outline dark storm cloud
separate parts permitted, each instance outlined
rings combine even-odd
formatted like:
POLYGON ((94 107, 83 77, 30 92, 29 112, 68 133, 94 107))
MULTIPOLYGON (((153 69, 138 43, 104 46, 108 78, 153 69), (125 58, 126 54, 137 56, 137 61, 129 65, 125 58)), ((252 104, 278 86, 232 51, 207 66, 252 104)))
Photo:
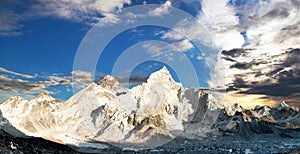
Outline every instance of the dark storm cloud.
MULTIPOLYGON (((286 58, 277 59, 277 61, 273 63, 265 63, 269 71, 262 73, 262 70, 254 69, 253 65, 258 65, 261 61, 257 59, 248 63, 244 62, 243 63, 239 62, 235 62, 230 68, 247 69, 251 70, 251 73, 239 74, 234 75, 234 79, 231 83, 227 85, 227 91, 234 91, 240 94, 257 94, 266 95, 266 97, 271 97, 280 98, 280 100, 287 100, 291 103, 295 103, 300 100, 300 98, 294 96, 300 96, 300 49, 290 49, 284 53, 276 56, 277 58, 280 56, 286 58), (258 80, 252 81, 247 77, 253 73, 258 80), (261 78, 261 80, 258 79, 261 78)), ((232 53, 236 53, 236 51, 243 51, 235 49, 232 53)), ((272 58, 273 56, 271 56, 266 58, 272 58)), ((237 54, 241 56, 243 54, 237 54)))
POLYGON ((126 77, 119 77, 121 76, 114 77, 121 83, 126 83, 124 84, 128 83, 135 84, 139 84, 147 81, 147 78, 141 76, 135 75, 131 75, 133 76, 128 77, 130 78, 126 77))
POLYGON ((222 57, 222 59, 227 60, 225 61, 235 62, 237 61, 231 58, 226 57, 222 57))
MULTIPOLYGON (((287 51, 286 54, 288 55, 286 61, 283 62, 283 64, 285 67, 289 67, 290 66, 295 65, 299 66, 300 62, 300 49, 292 49, 294 50, 287 51)), ((299 70, 300 68, 296 69, 299 70)))
POLYGON ((230 66, 230 68, 244 69, 249 69, 253 66, 252 65, 251 63, 244 63, 238 62, 230 66))
POLYGON ((239 48, 235 48, 237 49, 227 50, 229 51, 223 50, 222 53, 223 55, 228 56, 234 58, 235 57, 239 57, 243 55, 245 55, 246 51, 245 49, 239 48))
POLYGON ((254 71, 255 77, 259 77, 264 75, 265 74, 260 71, 256 71, 255 73, 254 71))
POLYGON ((278 66, 278 68, 272 69, 274 70, 267 72, 269 73, 264 74, 270 77, 274 76, 275 75, 279 72, 284 70, 284 67, 278 66))
MULTIPOLYGON (((227 50, 229 51, 223 50, 222 53, 224 56, 221 58, 227 61, 233 62, 235 63, 230 66, 231 70, 233 68, 246 70, 244 69, 251 69, 253 66, 257 66, 262 64, 266 64, 269 62, 264 59, 254 59, 250 62, 240 62, 234 58, 245 57, 247 57, 248 54, 251 54, 251 51, 249 51, 253 49, 233 49, 231 50, 227 50)), ((266 55, 263 56, 266 57, 266 55)))
POLYGON ((146 82, 148 78, 143 77, 139 76, 130 76, 129 80, 131 84, 132 83, 141 83, 146 82))
MULTIPOLYGON (((245 91, 241 91, 238 93, 249 94, 264 94, 270 96, 281 96, 286 97, 296 93, 300 93, 300 77, 298 78, 293 78, 292 80, 288 80, 286 79, 277 83, 268 83, 270 84, 264 83, 248 84, 245 85, 245 87, 249 88, 249 89, 245 91)), ((236 83, 236 86, 240 86, 239 83, 236 83)))
POLYGON ((237 88, 248 88, 249 87, 246 82, 245 80, 244 82, 244 79, 240 77, 236 77, 238 78, 235 78, 234 82, 235 84, 233 85, 237 88))

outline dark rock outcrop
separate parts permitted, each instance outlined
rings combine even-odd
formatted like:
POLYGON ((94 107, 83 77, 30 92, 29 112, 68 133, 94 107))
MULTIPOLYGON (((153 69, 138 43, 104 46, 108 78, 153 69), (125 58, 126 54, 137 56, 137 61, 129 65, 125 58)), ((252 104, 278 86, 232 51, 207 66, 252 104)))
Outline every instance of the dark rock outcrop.
POLYGON ((254 134, 275 134, 281 137, 296 138, 300 138, 300 113, 298 108, 288 106, 284 102, 279 105, 275 107, 269 107, 265 106, 261 107, 256 107, 253 109, 245 109, 238 105, 239 110, 235 110, 232 115, 228 109, 222 109, 214 127, 225 134, 238 135, 242 137, 250 137, 254 134))

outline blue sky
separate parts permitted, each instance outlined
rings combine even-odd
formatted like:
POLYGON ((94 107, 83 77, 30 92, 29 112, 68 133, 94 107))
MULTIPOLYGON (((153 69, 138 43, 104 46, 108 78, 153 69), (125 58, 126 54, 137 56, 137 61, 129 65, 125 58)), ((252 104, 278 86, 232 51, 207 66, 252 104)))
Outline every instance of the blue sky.
MULTIPOLYGON (((30 82, 46 82, 50 80, 50 76, 53 76, 65 78, 72 75, 74 58, 78 48, 82 40, 88 31, 93 25, 84 21, 78 21, 71 19, 63 19, 54 15, 33 16, 30 12, 27 16, 26 11, 34 5, 30 2, 14 1, 4 1, 0 6, 7 7, 4 12, 13 12, 23 18, 13 25, 11 29, 1 31, 2 35, 0 38, 0 49, 1 53, 0 62, 0 66, 5 69, 23 74, 27 74, 34 77, 28 78, 5 72, 0 72, 4 76, 14 80, 19 79, 30 82), (14 26, 19 28, 14 29, 14 26)), ((148 26, 144 26, 134 29, 130 29, 122 33, 107 46, 102 56, 98 61, 97 71, 93 79, 98 80, 106 74, 111 74, 111 69, 115 60, 125 49, 138 42, 149 40, 161 40, 160 36, 155 34, 159 31, 169 31, 162 27, 148 26)), ((43 86, 37 90, 29 91, 25 91, 21 89, 11 90, 5 99, 9 96, 21 93, 28 93, 28 97, 38 94, 40 90, 46 90, 51 92, 53 96, 58 97, 63 100, 71 96, 73 92, 69 84, 55 84, 48 86, 43 86)), ((152 61, 140 65, 131 73, 145 78, 149 76, 152 72, 157 70, 166 64, 152 61), (153 64, 153 68, 146 69, 153 64)), ((192 2, 178 2, 174 3, 174 7, 180 8, 195 17, 200 9, 200 3, 196 1, 192 2)), ((205 63, 199 62, 194 56, 194 64, 201 66, 200 70, 205 70, 205 63)), ((130 6, 139 5, 143 3, 142 1, 132 1, 130 5, 124 4, 125 8, 130 6)), ((154 1, 147 1, 147 4, 158 4, 163 5, 165 1, 154 1)), ((175 72, 170 66, 169 68, 177 82, 179 80, 175 72)), ((192 49, 185 53, 190 55, 194 52, 200 52, 196 49, 192 49)), ((209 86, 205 81, 201 81, 201 86, 206 87, 209 86)), ((104 18, 104 14, 100 13, 96 15, 100 18, 104 18)), ((208 80, 209 76, 208 73, 201 75, 208 80)), ((120 76, 128 76, 131 74, 120 74, 120 76)), ((107 5, 105 3, 101 5, 107 5)), ((34 13, 40 13, 37 11, 34 13)))
MULTIPOLYGON (((251 100, 268 104, 285 100, 289 100, 293 103, 298 95, 298 91, 292 92, 288 95, 279 95, 275 93, 267 93, 268 89, 260 90, 256 88, 271 87, 273 83, 281 84, 282 78, 286 72, 294 73, 292 80, 298 79, 296 63, 288 65, 283 61, 291 54, 298 53, 293 50, 299 48, 299 11, 298 2, 290 0, 283 2, 268 0, 202 0, 173 0, 169 1, 161 0, 138 0, 92 1, 88 0, 78 1, 35 0, 31 1, 11 0, 0 1, 0 76, 1 82, 0 86, 1 102, 13 95, 21 95, 26 98, 30 98, 45 90, 50 92, 52 96, 65 100, 73 94, 72 86, 82 88, 92 82, 99 80, 103 75, 110 74, 116 75, 121 81, 130 76, 134 85, 144 81, 149 74, 165 65, 167 65, 176 81, 182 82, 185 86, 198 87, 227 88, 230 102, 238 101, 245 102, 245 96, 251 100), (90 56, 91 60, 85 59, 87 64, 93 59, 97 59, 96 67, 83 68, 77 69, 74 64, 76 56, 90 37, 91 29, 96 26, 105 31, 102 35, 107 37, 116 25, 123 26, 137 20, 160 19, 165 24, 174 24, 173 29, 156 25, 147 25, 127 29, 111 40, 102 52, 100 57, 90 56), (132 15, 124 15, 127 8, 142 5, 157 4, 143 14, 132 11, 132 15), (185 20, 173 9, 178 9, 188 14, 194 20, 185 20), (251 83, 260 83, 255 87, 250 87, 251 83), (143 58, 150 61, 144 62, 137 60, 143 58), (251 76, 260 72, 261 76, 257 77, 251 76), (237 50, 232 49, 239 49, 240 54, 236 57, 237 50), (269 85, 265 85, 266 81, 272 81, 269 85), (197 83, 195 83, 194 75, 196 75, 197 83), (277 56, 277 62, 273 59, 277 56), (125 68, 135 66, 134 68, 125 68)), ((96 40, 94 48, 102 41, 96 40)))

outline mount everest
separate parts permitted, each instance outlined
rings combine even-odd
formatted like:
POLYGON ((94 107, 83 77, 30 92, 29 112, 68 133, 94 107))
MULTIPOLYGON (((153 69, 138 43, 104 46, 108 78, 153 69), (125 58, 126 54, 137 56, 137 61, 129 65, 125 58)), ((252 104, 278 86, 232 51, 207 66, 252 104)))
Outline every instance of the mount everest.
POLYGON ((168 70, 164 67, 150 76, 146 83, 129 89, 124 88, 113 76, 107 76, 97 83, 94 83, 77 93, 65 102, 61 102, 44 93, 31 100, 25 100, 18 96, 11 98, 2 104, 0 106, 3 117, 12 127, 6 129, 8 133, 14 128, 28 136, 39 137, 59 143, 80 146, 99 146, 98 144, 90 145, 90 142, 106 142, 114 144, 118 146, 133 146, 138 149, 156 147, 169 141, 179 135, 193 137, 203 135, 211 130, 211 121, 217 118, 213 114, 209 114, 208 109, 212 104, 209 93, 202 90, 190 88, 184 88, 181 84, 174 81, 168 70))
POLYGON ((65 102, 61 102, 47 94, 43 93, 31 100, 25 100, 18 96, 9 99, 0 105, 1 115, 1 128, 8 133, 18 137, 38 137, 55 142, 80 147, 92 147, 102 149, 108 148, 103 142, 108 143, 122 148, 145 149, 153 148, 167 143, 178 136, 191 139, 200 139, 208 134, 231 135, 239 135, 243 137, 248 137, 252 134, 275 134, 283 137, 296 138, 300 137, 300 114, 298 108, 291 107, 283 103, 276 107, 258 106, 253 109, 244 109, 237 104, 226 106, 215 100, 211 91, 207 90, 183 87, 180 83, 175 82, 166 67, 164 67, 160 70, 151 74, 146 83, 137 86, 130 89, 125 89, 113 76, 105 76, 102 80, 97 83, 93 83, 84 89, 78 92, 65 102))

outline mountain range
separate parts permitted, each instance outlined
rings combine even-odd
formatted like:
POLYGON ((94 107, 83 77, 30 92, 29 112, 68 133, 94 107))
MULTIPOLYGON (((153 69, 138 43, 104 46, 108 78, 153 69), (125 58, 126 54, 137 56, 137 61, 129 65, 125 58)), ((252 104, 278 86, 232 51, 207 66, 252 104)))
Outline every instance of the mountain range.
POLYGON ((252 109, 245 109, 237 104, 223 104, 213 97, 214 91, 209 90, 184 87, 173 79, 166 67, 156 72, 152 73, 146 82, 130 89, 125 88, 112 76, 106 76, 98 82, 91 84, 74 95, 66 101, 62 102, 52 97, 46 93, 42 93, 38 96, 30 100, 26 100, 18 96, 12 97, 0 105, 1 116, 0 128, 12 136, 26 138, 37 137, 78 148, 88 148, 105 149, 109 147, 106 143, 122 148, 130 148, 139 150, 155 148, 169 142, 175 138, 179 137, 197 140, 212 134, 220 136, 228 135, 231 136, 238 136, 244 138, 250 137, 254 134, 273 134, 279 137, 288 138, 300 138, 300 112, 298 108, 290 106, 283 102, 278 106, 273 107, 265 106, 258 106, 252 109))

